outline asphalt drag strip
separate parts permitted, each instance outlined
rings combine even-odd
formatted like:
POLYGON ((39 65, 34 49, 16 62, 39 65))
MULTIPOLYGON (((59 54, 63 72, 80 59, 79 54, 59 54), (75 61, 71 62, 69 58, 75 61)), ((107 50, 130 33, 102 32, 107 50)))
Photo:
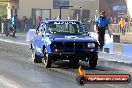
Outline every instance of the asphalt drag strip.
POLYGON ((0 76, 0 85, 2 85, 1 88, 23 88, 21 86, 10 80, 2 76, 0 76))
MULTIPOLYGON (((52 65, 52 68, 46 69, 44 67, 43 63, 40 63, 40 64, 36 64, 32 62, 32 60, 31 60, 31 51, 29 50, 29 46, 25 46, 25 45, 13 44, 13 43, 0 42, 0 54, 1 55, 0 58, 1 58, 1 60, 3 60, 3 61, 11 62, 11 63, 18 63, 14 65, 17 67, 17 66, 22 65, 22 66, 32 67, 36 66, 37 67, 37 70, 39 68, 40 70, 42 70, 42 71, 49 71, 49 72, 53 73, 54 75, 59 73, 60 75, 57 75, 57 76, 64 75, 60 77, 67 77, 67 79, 70 79, 70 76, 71 78, 75 78, 78 73, 78 69, 81 64, 88 74, 124 74, 124 73, 130 74, 131 76, 132 72, 131 72, 131 65, 125 64, 125 63, 118 63, 119 62, 109 61, 107 59, 104 58, 99 58, 99 62, 98 62, 98 65, 96 69, 90 69, 89 66, 87 62, 81 62, 78 65, 74 66, 70 63, 66 61, 63 61, 63 62, 57 62, 52 65)), ((119 86, 120 88, 124 88, 126 86, 126 88, 131 88, 132 87, 131 84, 127 86, 126 85, 122 85, 120 84, 120 85, 110 85, 110 84, 106 84, 108 87, 107 88, 118 88, 118 86, 119 86)), ((72 81, 75 81, 75 79, 72 79, 72 81)), ((95 87, 90 87, 90 88, 95 88, 95 87)), ((99 88, 103 88, 103 87, 99 87, 99 88)), ((12 68, 10 68, 11 70, 12 68)), ((66 78, 64 78, 65 80, 66 78)), ((106 88, 105 86, 104 88, 106 88)), ((9 64, 9 63, 6 63, 9 64)))

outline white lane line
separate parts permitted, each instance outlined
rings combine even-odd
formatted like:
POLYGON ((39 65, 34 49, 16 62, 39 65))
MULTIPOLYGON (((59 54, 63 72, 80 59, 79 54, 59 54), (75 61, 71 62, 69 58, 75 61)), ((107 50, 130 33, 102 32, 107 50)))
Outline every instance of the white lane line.
POLYGON ((15 41, 4 39, 0 39, 0 41, 11 43, 24 45, 30 45, 27 43, 23 43, 15 41))
POLYGON ((8 88, 23 88, 21 86, 14 82, 2 76, 0 76, 0 83, 8 88))

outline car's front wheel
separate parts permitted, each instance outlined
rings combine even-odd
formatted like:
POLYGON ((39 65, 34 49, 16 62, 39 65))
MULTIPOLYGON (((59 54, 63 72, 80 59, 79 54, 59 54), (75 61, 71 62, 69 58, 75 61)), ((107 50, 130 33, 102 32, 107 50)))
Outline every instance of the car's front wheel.
POLYGON ((97 54, 93 54, 90 58, 89 60, 89 64, 90 68, 95 69, 97 64, 98 59, 98 55, 97 54))
POLYGON ((52 60, 51 54, 50 56, 45 50, 44 55, 44 56, 43 60, 45 68, 51 68, 52 60))
POLYGON ((41 58, 37 55, 35 53, 34 49, 32 49, 32 59, 34 62, 35 63, 42 63, 42 58, 41 58))

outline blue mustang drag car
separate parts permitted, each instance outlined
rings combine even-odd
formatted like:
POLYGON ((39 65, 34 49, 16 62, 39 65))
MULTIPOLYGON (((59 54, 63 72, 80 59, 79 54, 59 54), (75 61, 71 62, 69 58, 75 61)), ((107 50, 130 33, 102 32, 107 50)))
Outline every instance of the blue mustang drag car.
POLYGON ((50 68, 53 61, 57 61, 68 60, 72 63, 76 64, 80 61, 79 60, 85 61, 89 61, 89 65, 91 68, 95 68, 97 64, 98 56, 98 44, 97 40, 93 38, 88 36, 83 29, 80 21, 72 20, 49 20, 41 22, 36 30, 36 33, 34 37, 31 41, 32 57, 34 61, 34 63, 40 63, 44 62, 44 64, 46 68, 50 68))

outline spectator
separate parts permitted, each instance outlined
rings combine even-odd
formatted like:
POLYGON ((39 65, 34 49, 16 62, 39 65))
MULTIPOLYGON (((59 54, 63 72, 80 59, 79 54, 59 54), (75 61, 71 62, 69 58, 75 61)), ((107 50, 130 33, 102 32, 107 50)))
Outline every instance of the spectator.
POLYGON ((29 28, 33 28, 33 19, 30 17, 28 21, 29 21, 29 28))
POLYGON ((57 16, 56 20, 60 20, 60 15, 58 15, 58 18, 57 16))
POLYGON ((129 21, 131 27, 132 25, 132 18, 130 18, 130 23, 129 21))
POLYGON ((125 22, 129 22, 129 18, 128 16, 125 18, 125 22))
POLYGON ((120 28, 121 32, 122 30, 122 35, 125 35, 125 25, 126 23, 124 18, 121 18, 119 22, 120 28))
POLYGON ((24 31, 27 31, 28 27, 28 19, 25 15, 24 22, 24 31))
POLYGON ((126 26, 125 24, 126 30, 127 31, 128 31, 129 25, 129 17, 127 15, 125 18, 126 26))
POLYGON ((41 21, 41 17, 40 16, 36 18, 36 25, 38 25, 41 21))
POLYGON ((17 37, 15 36, 16 30, 16 21, 17 23, 16 19, 17 21, 17 15, 15 15, 12 17, 12 21, 13 31, 13 37, 17 37))
POLYGON ((24 30, 25 32, 25 20, 26 16, 23 16, 21 22, 23 32, 24 30))

